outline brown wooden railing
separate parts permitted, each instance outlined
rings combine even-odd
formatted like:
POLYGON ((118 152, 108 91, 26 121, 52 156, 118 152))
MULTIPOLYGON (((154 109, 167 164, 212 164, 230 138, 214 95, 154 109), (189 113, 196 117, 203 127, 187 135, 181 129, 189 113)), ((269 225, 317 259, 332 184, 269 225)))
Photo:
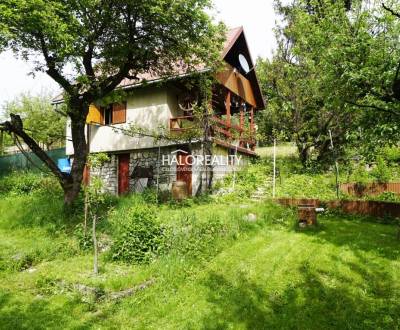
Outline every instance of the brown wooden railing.
MULTIPOLYGON (((225 140, 229 142, 233 142, 235 140, 239 140, 239 145, 244 148, 248 147, 253 151, 256 143, 254 136, 254 131, 250 132, 250 137, 244 137, 245 129, 237 125, 233 125, 229 123, 225 120, 214 115, 211 119, 212 135, 214 136, 218 135, 225 140)), ((184 132, 192 129, 196 127, 193 116, 182 116, 170 118, 170 130, 175 133, 184 132)))

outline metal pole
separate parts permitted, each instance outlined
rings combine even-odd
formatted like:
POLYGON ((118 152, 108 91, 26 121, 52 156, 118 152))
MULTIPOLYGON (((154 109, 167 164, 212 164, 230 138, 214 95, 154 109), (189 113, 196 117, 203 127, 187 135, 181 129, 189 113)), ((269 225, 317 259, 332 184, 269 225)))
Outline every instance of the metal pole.
POLYGON ((235 162, 237 158, 237 147, 238 147, 236 144, 235 149, 235 157, 233 161, 232 159, 233 171, 233 186, 232 188, 234 192, 235 187, 236 175, 235 166, 236 166, 235 162))
POLYGON ((159 184, 160 168, 160 141, 158 144, 158 151, 157 168, 157 184, 156 201, 158 205, 159 188, 159 184))
MULTIPOLYGON (((336 176, 336 193, 338 199, 339 197, 339 170, 338 163, 336 158, 335 156, 335 160, 336 176)), ((332 151, 335 155, 334 151, 334 148, 332 136, 331 130, 329 129, 330 142, 332 150, 332 151)))
POLYGON ((273 198, 275 198, 276 190, 276 139, 274 139, 273 156, 273 194, 272 192, 273 198))

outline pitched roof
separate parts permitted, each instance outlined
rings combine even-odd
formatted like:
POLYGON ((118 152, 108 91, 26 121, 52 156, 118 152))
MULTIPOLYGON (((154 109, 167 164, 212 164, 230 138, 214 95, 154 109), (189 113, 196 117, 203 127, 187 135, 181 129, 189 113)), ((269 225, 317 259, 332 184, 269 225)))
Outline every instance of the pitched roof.
MULTIPOLYGON (((120 83, 117 88, 127 89, 137 87, 143 84, 143 82, 150 83, 148 84, 155 83, 161 81, 166 78, 158 73, 152 72, 145 72, 137 75, 137 79, 124 78, 120 83)), ((226 40, 224 44, 223 50, 221 54, 221 58, 224 59, 235 44, 241 35, 245 39, 244 33, 243 26, 238 26, 240 27, 233 28, 227 31, 226 36, 226 40)), ((189 75, 192 73, 188 71, 186 66, 177 64, 174 70, 174 75, 169 78, 171 79, 175 79, 189 75)), ((254 70, 252 70, 252 74, 249 80, 256 84, 255 88, 258 95, 258 100, 261 100, 260 104, 264 105, 264 104, 257 79, 255 75, 254 70)), ((52 101, 53 104, 62 103, 64 100, 62 93, 55 97, 52 101)), ((198 65, 195 67, 195 71, 198 72, 206 71, 208 69, 203 65, 198 65)), ((252 66, 253 66, 252 60, 249 52, 250 61, 252 66)), ((246 43, 246 47, 248 50, 247 43, 246 43)))
POLYGON ((233 28, 227 31, 226 36, 226 40, 224 44, 224 48, 221 57, 224 58, 235 43, 238 38, 243 31, 243 26, 238 26, 240 27, 233 28))

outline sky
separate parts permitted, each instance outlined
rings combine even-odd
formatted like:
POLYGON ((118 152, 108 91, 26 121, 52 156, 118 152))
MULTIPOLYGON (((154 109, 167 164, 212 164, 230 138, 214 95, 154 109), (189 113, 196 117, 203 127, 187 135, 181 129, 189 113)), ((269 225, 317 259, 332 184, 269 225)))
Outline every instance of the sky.
MULTIPOLYGON (((222 21, 229 27, 243 26, 250 49, 251 54, 254 60, 258 57, 270 57, 275 46, 275 41, 273 30, 276 18, 274 14, 273 5, 273 0, 214 0, 214 15, 217 20, 222 21)), ((3 107, 5 102, 12 100, 19 94, 29 92, 32 96, 45 91, 56 94, 59 89, 58 85, 49 77, 43 73, 36 73, 34 78, 30 74, 32 65, 21 60, 16 60, 11 52, 5 52, 0 54, 0 112, 3 107)))

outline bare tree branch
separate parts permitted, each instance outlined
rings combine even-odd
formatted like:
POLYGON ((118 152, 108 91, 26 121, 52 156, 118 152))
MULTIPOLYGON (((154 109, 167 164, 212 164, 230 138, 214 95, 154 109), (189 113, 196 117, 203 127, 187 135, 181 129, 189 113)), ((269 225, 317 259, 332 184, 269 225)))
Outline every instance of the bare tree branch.
POLYGON ((387 11, 391 13, 393 15, 400 19, 400 13, 395 12, 395 11, 388 7, 383 3, 382 2, 382 7, 387 11))
POLYGON ((56 62, 54 58, 50 56, 44 37, 40 32, 38 35, 41 47, 42 52, 46 62, 48 68, 45 72, 58 83, 70 94, 72 94, 73 90, 72 86, 68 80, 60 74, 58 70, 56 68, 56 62))
POLYGON ((345 103, 359 107, 364 108, 368 108, 384 112, 389 113, 395 116, 400 117, 400 112, 393 111, 393 110, 380 107, 373 105, 360 104, 358 103, 346 100, 345 103))

